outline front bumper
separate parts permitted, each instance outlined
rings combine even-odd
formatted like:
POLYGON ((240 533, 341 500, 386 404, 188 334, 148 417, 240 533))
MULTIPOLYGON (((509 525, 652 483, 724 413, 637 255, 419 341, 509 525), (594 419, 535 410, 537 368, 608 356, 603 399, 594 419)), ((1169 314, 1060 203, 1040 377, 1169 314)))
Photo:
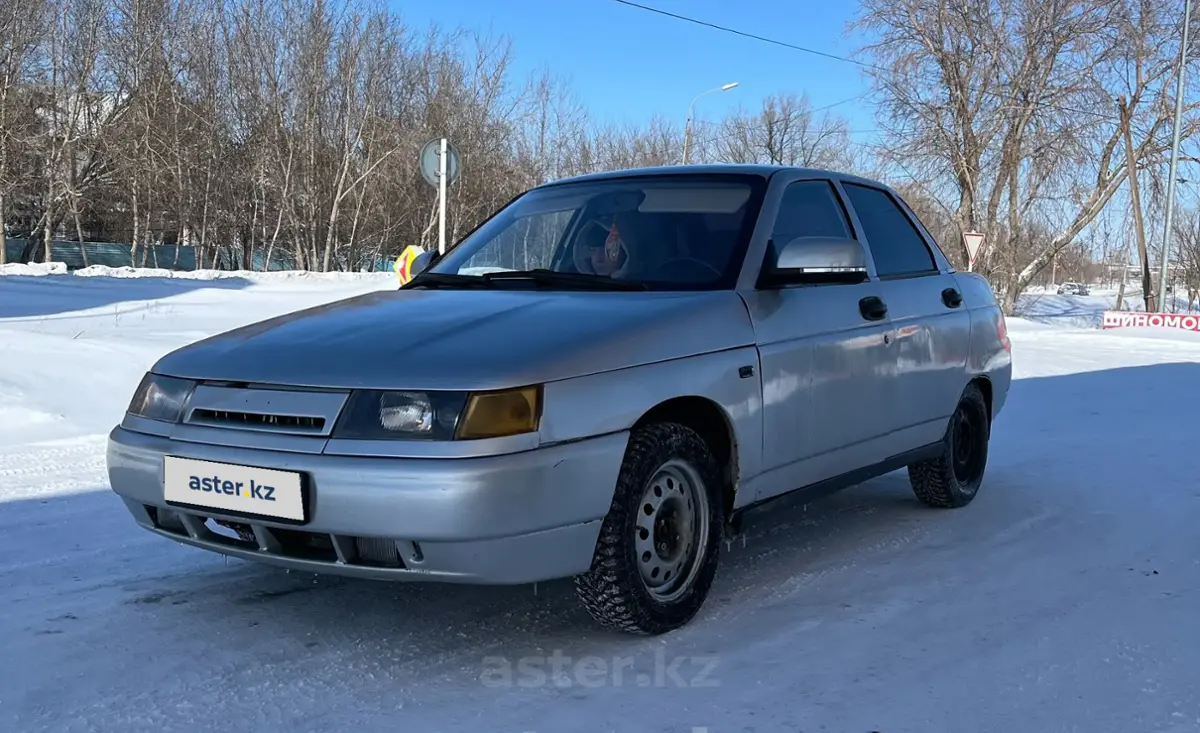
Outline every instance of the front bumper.
POLYGON ((601 523, 609 508, 629 435, 620 433, 523 452, 478 458, 423 459, 332 456, 232 447, 174 440, 116 427, 110 434, 107 455, 110 483, 140 526, 179 542, 236 557, 307 571, 378 579, 425 580, 488 584, 518 584, 571 576, 589 569, 601 523), (180 509, 168 506, 163 497, 163 468, 166 455, 308 473, 311 479, 312 505, 310 521, 302 525, 227 515, 218 510, 180 509))

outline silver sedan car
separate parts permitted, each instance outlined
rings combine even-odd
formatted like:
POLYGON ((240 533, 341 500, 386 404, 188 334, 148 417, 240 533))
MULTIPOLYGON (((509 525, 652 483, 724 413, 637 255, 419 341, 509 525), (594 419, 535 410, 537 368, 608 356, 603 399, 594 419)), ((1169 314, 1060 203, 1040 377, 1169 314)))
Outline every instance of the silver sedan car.
POLYGON ((226 555, 300 570, 376 579, 515 584, 573 577, 580 600, 600 623, 629 633, 660 634, 685 625, 701 609, 716 575, 723 540, 741 531, 747 513, 843 488, 906 467, 916 498, 933 507, 963 507, 975 497, 984 475, 992 422, 1005 404, 1013 369, 1004 318, 985 279, 955 270, 900 195, 878 182, 828 171, 764 166, 683 166, 588 175, 533 188, 503 208, 443 255, 421 255, 415 278, 397 291, 381 291, 274 318, 199 341, 162 357, 141 382, 120 425, 111 432, 107 456, 110 481, 138 524, 171 540, 226 555))

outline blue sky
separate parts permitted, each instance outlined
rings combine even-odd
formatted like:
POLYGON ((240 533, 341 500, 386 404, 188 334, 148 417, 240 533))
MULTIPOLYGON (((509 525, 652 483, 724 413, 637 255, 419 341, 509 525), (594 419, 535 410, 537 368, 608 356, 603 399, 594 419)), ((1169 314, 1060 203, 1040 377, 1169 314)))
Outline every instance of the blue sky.
MULTIPOLYGON (((738 105, 755 109, 763 97, 780 92, 807 92, 814 108, 833 104, 868 91, 859 66, 785 48, 663 16, 607 0, 390 0, 391 7, 411 24, 421 26, 433 21, 446 28, 463 27, 505 35, 514 41, 515 74, 523 75, 544 66, 570 78, 574 90, 600 120, 637 122, 659 113, 683 125, 689 103, 699 93, 735 80, 740 86, 730 91, 707 95, 696 104, 696 118, 712 120, 738 105)), ((643 4, 724 26, 837 55, 851 56, 862 43, 861 36, 851 35, 846 27, 857 10, 857 4, 828 0, 638 0, 643 4)), ((872 108, 863 100, 842 104, 833 110, 849 118, 852 130, 869 130, 875 126, 872 108)), ((854 135, 856 140, 868 140, 870 133, 854 135)))

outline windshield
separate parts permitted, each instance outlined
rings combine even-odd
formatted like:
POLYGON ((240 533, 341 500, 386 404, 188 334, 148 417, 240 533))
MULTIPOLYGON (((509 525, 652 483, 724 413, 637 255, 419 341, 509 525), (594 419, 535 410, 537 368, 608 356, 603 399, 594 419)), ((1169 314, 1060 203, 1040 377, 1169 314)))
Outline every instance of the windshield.
POLYGON ((476 276, 488 273, 538 271, 540 282, 553 284, 555 277, 547 272, 569 275, 578 281, 580 275, 639 284, 653 290, 732 288, 738 275, 766 185, 763 178, 737 175, 664 175, 552 185, 530 191, 496 214, 433 266, 430 273, 476 276))

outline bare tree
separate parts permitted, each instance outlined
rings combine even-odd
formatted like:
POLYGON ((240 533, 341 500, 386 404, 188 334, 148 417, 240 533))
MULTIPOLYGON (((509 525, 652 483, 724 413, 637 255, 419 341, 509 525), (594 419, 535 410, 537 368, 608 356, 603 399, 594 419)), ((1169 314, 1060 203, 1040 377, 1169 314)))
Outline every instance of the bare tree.
POLYGON ((737 112, 727 117, 718 125, 716 134, 706 141, 701 134, 701 145, 712 159, 740 163, 759 163, 818 168, 850 168, 848 125, 844 119, 827 112, 818 119, 806 95, 788 94, 766 97, 759 111, 753 113, 737 112))
POLYGON ((16 159, 23 155, 32 123, 27 113, 20 84, 31 76, 36 50, 46 37, 49 6, 47 2, 36 0, 25 1, 3 0, 0 4, 0 265, 5 263, 7 250, 6 229, 9 200, 13 192, 26 182, 19 173, 20 166, 14 164, 16 159))
POLYGON ((1187 309, 1191 312, 1200 296, 1200 210, 1194 208, 1178 212, 1173 222, 1174 238, 1179 256, 1180 278, 1187 291, 1187 309))
POLYGON ((54 233, 70 214, 78 236, 82 239, 82 228, 79 220, 80 202, 86 191, 104 172, 99 160, 98 148, 106 126, 121 113, 121 106, 101 89, 101 30, 105 9, 99 0, 51 0, 52 24, 44 50, 46 70, 34 86, 41 121, 37 145, 40 162, 41 215, 38 225, 42 234, 44 261, 51 261, 54 233))
POLYGON ((581 172, 584 166, 579 158, 588 141, 589 116, 586 109, 561 78, 556 77, 548 70, 544 70, 531 79, 523 97, 523 116, 517 152, 519 165, 529 170, 530 177, 525 184, 534 185, 581 172))
MULTIPOLYGON (((1126 124, 1132 125, 1135 159, 1140 162, 1160 157, 1169 144, 1168 131, 1173 108, 1170 83, 1177 66, 1178 43, 1172 43, 1179 18, 1175 4, 1163 0, 991 0, 981 3, 915 0, 866 0, 859 25, 877 34, 879 41, 868 47, 882 124, 889 130, 885 159, 923 172, 941 195, 954 200, 957 226, 986 232, 990 257, 983 270, 1003 293, 1005 307, 1010 313, 1021 291, 1091 224, 1127 179, 1121 143, 1126 124), (1054 233, 1035 247, 1028 227, 1035 218, 1054 233), (1132 112, 1127 122, 1119 113, 1114 98, 1124 95, 1132 112)), ((1196 104, 1188 105, 1184 139, 1197 131, 1196 104)))

